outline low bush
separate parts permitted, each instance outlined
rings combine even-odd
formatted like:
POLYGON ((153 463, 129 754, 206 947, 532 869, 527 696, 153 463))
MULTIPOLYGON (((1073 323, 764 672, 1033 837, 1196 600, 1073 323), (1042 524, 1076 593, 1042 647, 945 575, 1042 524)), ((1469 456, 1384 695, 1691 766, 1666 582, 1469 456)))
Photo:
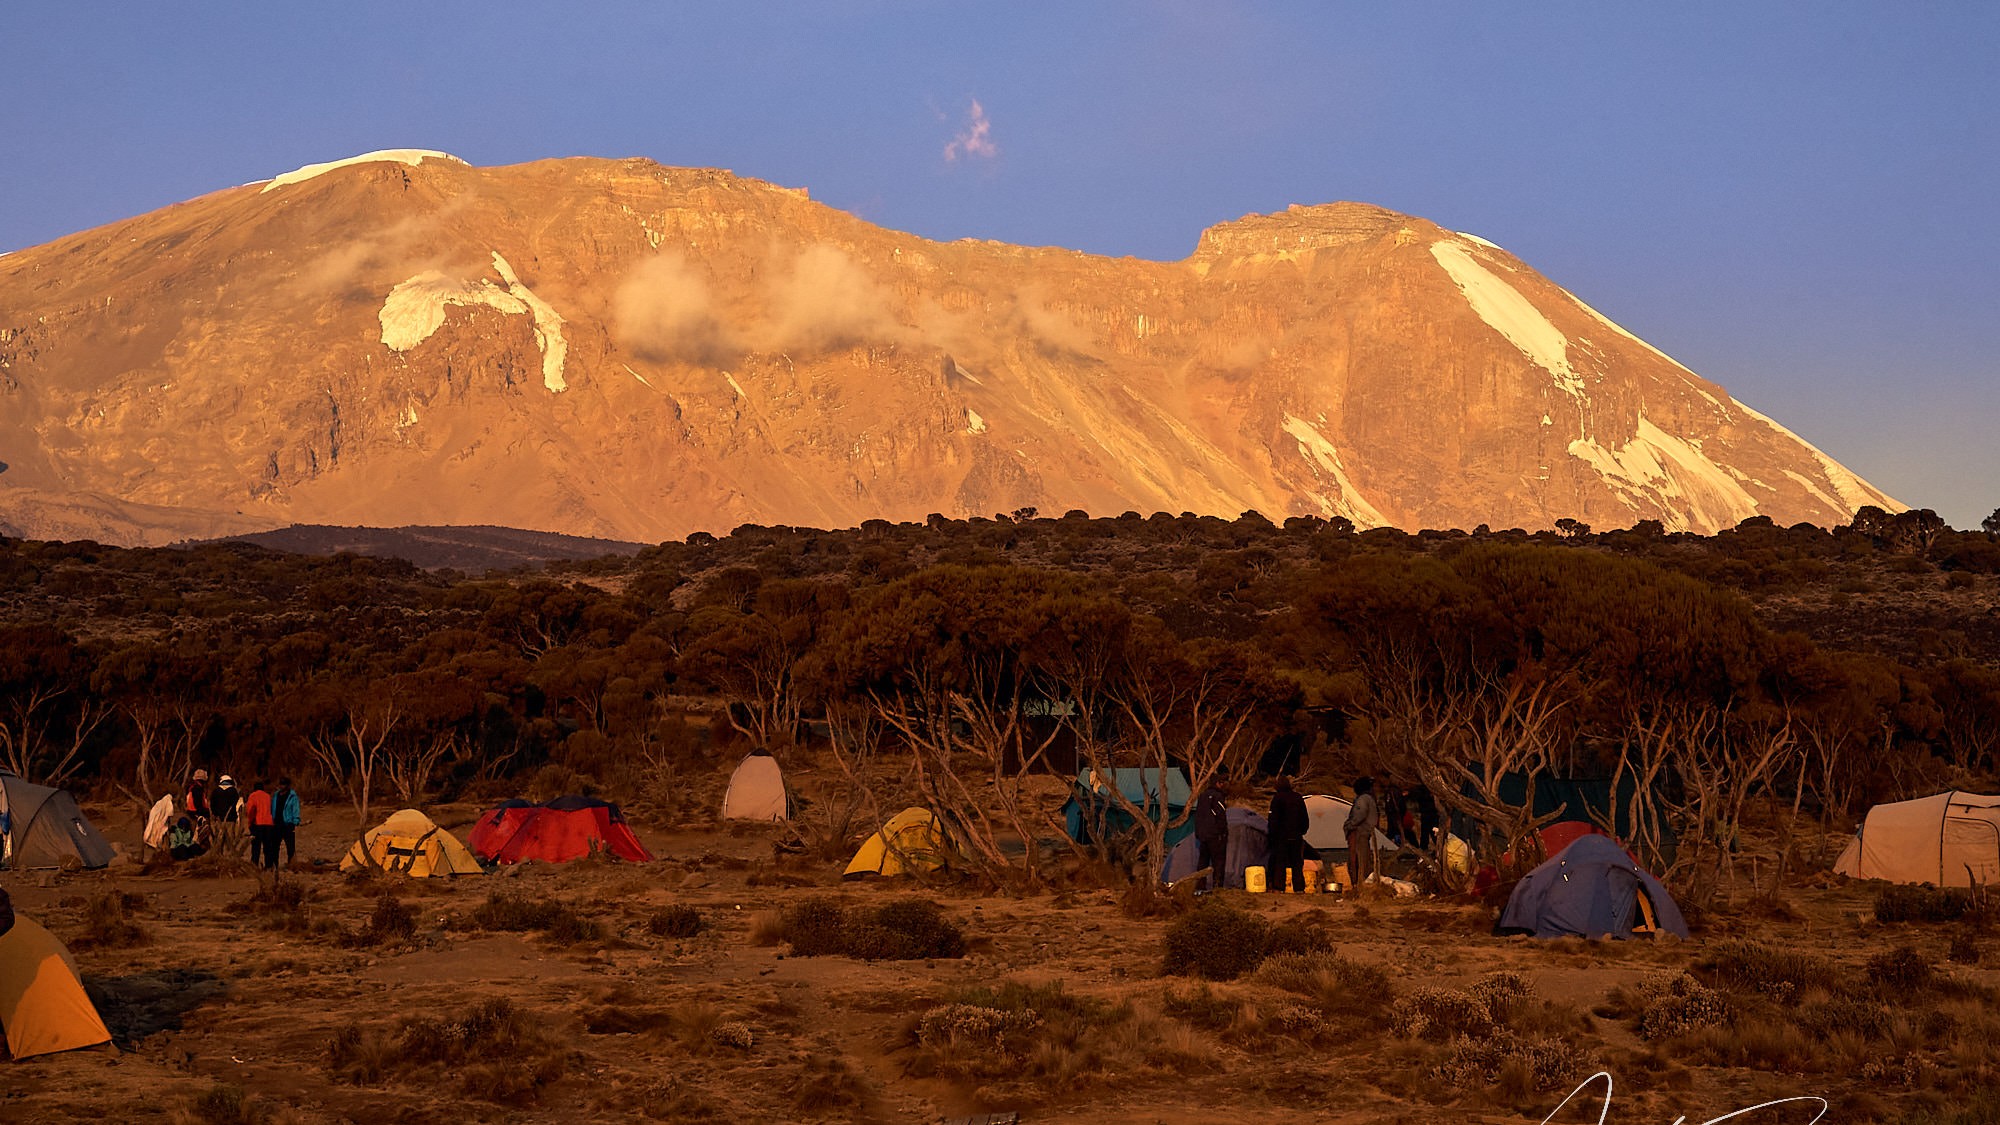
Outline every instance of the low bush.
POLYGON ((1257 968, 1266 955, 1270 929, 1263 919, 1224 904, 1211 901, 1172 922, 1166 932, 1163 971, 1169 975, 1196 976, 1211 980, 1233 980, 1257 968))
POLYGON ((862 960, 905 960, 962 957, 967 947, 962 930, 936 904, 920 899, 900 899, 869 910, 845 907, 836 899, 817 895, 787 909, 782 916, 781 929, 795 956, 843 955, 862 960))
POLYGON ((1433 1070, 1432 1076, 1447 1086, 1466 1090, 1498 1085, 1511 1098, 1572 1088, 1585 1071, 1586 1057, 1580 1048, 1562 1039, 1550 1037, 1528 1038, 1504 1029, 1486 1037, 1460 1037, 1453 1042, 1448 1057, 1433 1070))
POLYGON ((474 928, 492 931, 541 931, 552 940, 566 944, 578 944, 602 940, 605 935, 601 925, 580 915, 567 904, 557 900, 540 900, 494 893, 471 913, 468 922, 474 928))
POLYGON ((1916 922, 1934 923, 1955 921, 1964 918, 1992 919, 1995 912, 1985 896, 1968 889, 1935 887, 1927 885, 1892 884, 1879 891, 1874 904, 1874 915, 1877 921, 1885 923, 1916 922))
POLYGON ((706 922, 698 909, 685 904, 673 904, 661 909, 650 916, 647 922, 647 931, 656 936, 678 938, 689 938, 700 934, 706 927, 706 922))
POLYGON ((384 892, 377 898, 368 923, 364 928, 346 936, 342 943, 352 947, 378 945, 406 941, 414 936, 417 927, 415 911, 390 893, 384 892))
POLYGON ((1424 986, 1414 990, 1394 1003, 1389 1010, 1389 1023, 1392 1031, 1399 1036, 1421 1040, 1446 1041, 1459 1036, 1482 1038, 1492 1035, 1496 1029, 1488 1000, 1467 991, 1424 986))
POLYGON ((795 956, 822 956, 839 955, 845 951, 846 912, 840 900, 827 896, 814 896, 786 908, 781 915, 781 932, 795 956))
POLYGON ((1825 957, 1800 951, 1779 949, 1749 941, 1726 941, 1717 945, 1713 953, 1699 964, 1714 985, 1730 991, 1762 994, 1782 1004, 1794 1002, 1804 993, 1816 990, 1835 992, 1841 989, 1842 975, 1837 964, 1825 957))
POLYGON ((1870 983, 1883 993, 1905 998, 1914 993, 1926 991, 1936 983, 1937 975, 1934 966, 1911 947, 1903 946, 1868 958, 1864 970, 1870 983))
POLYGON ((1638 1022, 1639 1035, 1648 1040, 1669 1038, 1693 1031, 1726 1023, 1730 1014, 1726 1000, 1721 993, 1683 972, 1675 977, 1659 980, 1644 991, 1638 1022))

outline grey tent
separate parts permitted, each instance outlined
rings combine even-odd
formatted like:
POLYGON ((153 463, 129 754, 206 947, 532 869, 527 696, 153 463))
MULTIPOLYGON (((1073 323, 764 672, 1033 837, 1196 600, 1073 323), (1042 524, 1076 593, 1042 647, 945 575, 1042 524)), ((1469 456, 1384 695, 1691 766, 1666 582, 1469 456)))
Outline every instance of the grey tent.
MULTIPOLYGON (((1241 889, 1245 887, 1245 867, 1266 865, 1268 851, 1267 818, 1248 809, 1231 807, 1226 810, 1228 829, 1227 853, 1223 874, 1217 885, 1241 889)), ((1162 882, 1171 883, 1188 876, 1198 869, 1198 841, 1190 834, 1181 840, 1169 853, 1162 870, 1162 882)))
POLYGON ((34 784, 0 769, 0 866, 19 868, 57 867, 72 863, 85 868, 103 868, 115 858, 112 847, 82 814, 72 797, 63 790, 34 784))

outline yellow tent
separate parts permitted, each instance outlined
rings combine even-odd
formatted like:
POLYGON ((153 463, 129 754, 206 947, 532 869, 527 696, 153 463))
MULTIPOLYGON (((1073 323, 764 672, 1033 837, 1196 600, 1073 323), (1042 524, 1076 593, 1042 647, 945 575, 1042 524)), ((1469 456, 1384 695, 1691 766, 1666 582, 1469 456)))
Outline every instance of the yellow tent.
POLYGON ((931 811, 920 807, 911 807, 893 817, 865 841, 844 871, 844 876, 871 874, 890 876, 922 871, 934 871, 944 866, 948 847, 939 822, 931 811))
POLYGON ((404 809, 393 815, 354 844, 340 865, 343 871, 370 865, 416 877, 439 875, 481 874, 485 871, 465 845, 419 810, 404 809))
POLYGON ((27 918, 15 915, 13 925, 0 935, 0 1026, 4 1026, 8 1049, 15 1059, 91 1046, 109 1041, 112 1037, 82 987, 67 948, 43 928, 27 918))

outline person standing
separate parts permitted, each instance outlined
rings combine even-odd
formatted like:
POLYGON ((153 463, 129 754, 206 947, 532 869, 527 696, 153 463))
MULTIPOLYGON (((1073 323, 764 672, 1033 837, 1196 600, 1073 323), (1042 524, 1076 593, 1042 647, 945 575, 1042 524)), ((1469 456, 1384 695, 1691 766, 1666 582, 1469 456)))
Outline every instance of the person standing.
POLYGON ((1343 824, 1348 850, 1348 870, 1351 885, 1358 889, 1375 871, 1374 835, 1380 810, 1373 794, 1374 783, 1372 778, 1363 776, 1354 783, 1355 798, 1343 824))
POLYGON ((277 842, 271 794, 265 791, 265 783, 260 779, 253 783, 251 791, 244 801, 243 818, 251 836, 251 856, 253 865, 275 869, 277 865, 277 842))
POLYGON ((1197 799, 1193 815, 1198 867, 1209 870, 1207 886, 1211 889, 1221 888, 1226 869, 1228 848, 1227 783, 1219 777, 1213 777, 1197 799))
POLYGON ((224 774, 218 780, 214 791, 210 796, 210 808, 212 817, 219 823, 232 823, 237 820, 242 797, 231 776, 224 774))
POLYGON ((302 822, 302 806, 298 794, 292 787, 289 777, 281 777, 272 796, 272 811, 275 823, 275 837, 271 849, 272 864, 276 867, 278 846, 282 845, 285 852, 284 862, 288 866, 295 862, 296 844, 296 830, 302 822))
POLYGON ((209 773, 204 769, 196 769, 184 797, 184 814, 198 826, 210 819, 210 803, 208 787, 209 773))
POLYGON ((1294 791, 1289 777, 1280 775, 1277 779, 1267 822, 1268 860, 1267 872, 1272 890, 1284 889, 1287 873, 1290 877, 1289 890, 1301 894, 1305 888, 1303 859, 1304 851, 1304 838, 1309 826, 1309 814, 1302 796, 1294 791))

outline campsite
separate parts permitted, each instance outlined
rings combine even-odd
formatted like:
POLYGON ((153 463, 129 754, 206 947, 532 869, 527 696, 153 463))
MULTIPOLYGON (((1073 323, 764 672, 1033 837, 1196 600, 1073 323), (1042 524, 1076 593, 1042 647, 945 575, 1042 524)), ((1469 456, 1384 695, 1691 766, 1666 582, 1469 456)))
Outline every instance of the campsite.
MULTIPOLYGON (((1984 886, 2000 856, 1985 668, 1999 653, 1984 536, 1941 537, 1922 556, 1893 530, 1745 528, 1722 536, 1361 533, 1307 522, 1023 518, 830 532, 764 528, 566 568, 475 578, 353 556, 314 560, 234 545, 157 552, 0 541, 4 589, 7 690, 44 703, 24 769, 55 784, 3 779, 15 819, 0 888, 51 939, 0 970, 61 987, 70 961, 93 1018, 40 1001, 32 1014, 84 1042, 0 1062, 0 1119, 195 1122, 842 1121, 1204 1122, 1270 1115, 1306 1121, 1540 1121, 1591 1072, 1615 1076, 1617 1120, 1701 1120, 1776 1097, 1826 1097, 1839 1121, 1989 1121, 2000 1067, 2000 920, 1984 886), (1314 886, 1337 880, 1357 773, 1437 797, 1439 847, 1385 862, 1389 882, 1308 895, 1249 891, 1278 772, 1303 793, 1314 886), (274 876, 251 865, 240 837, 180 862, 147 854, 149 812, 174 810, 193 766, 252 782, 290 773, 304 797, 296 861, 274 876), (1215 776, 1230 780, 1222 887, 1200 895, 1188 802, 1215 776), (1945 630, 1964 657, 1927 656, 1945 630)), ((23 1008, 0 984, 0 1023, 23 1008)))
MULTIPOLYGON (((1302 943, 1229 981, 1163 973, 1168 916, 1134 917, 1118 892, 1081 884, 1021 896, 971 890, 945 874, 845 877, 839 857, 782 853, 786 822, 721 819, 726 768, 698 784, 716 813, 662 830, 637 826, 652 862, 630 863, 601 854, 566 863, 534 861, 424 877, 339 862, 357 826, 337 808, 312 818, 300 868, 281 877, 108 869, 9 873, 16 909, 66 936, 117 1043, 20 1060, 0 1068, 0 1101, 10 1120, 229 1121, 930 1121, 1017 1112, 1021 1121, 1204 1122, 1249 1112, 1323 1122, 1540 1120, 1570 1088, 1538 1083, 1533 1065, 1611 1070, 1621 1112, 1645 1121, 1804 1094, 1828 1097, 1847 1120, 1955 1120, 1953 1105, 1992 1105, 1989 1094, 1939 1084, 1934 1055, 1966 1074, 1990 1074, 1991 989, 2000 975, 1958 947, 1986 940, 1966 922, 1880 922, 1875 916, 1884 884, 1817 876, 1778 906, 1706 913, 1695 941, 1496 938, 1494 905, 1377 894, 1207 895, 1302 943), (962 954, 906 960, 799 954, 781 934, 787 912, 832 900, 853 914, 916 901, 931 903, 964 935, 962 954), (1479 1067, 1427 1021, 1467 1018, 1452 1007, 1499 989, 1510 995, 1512 1031, 1561 1056, 1440 1089, 1439 1077, 1479 1067), (1727 1002, 1759 1008, 1747 1028, 1660 1037, 1646 1019, 1699 1019, 1699 1005, 1646 1007, 1646 991, 1696 979, 1739 982, 1727 1002), (1011 1055, 969 1030, 927 1041, 928 1025, 982 1005, 1038 1013, 1011 1055), (1739 983, 1743 973, 1794 974, 1799 1019, 1773 1020, 1768 998, 1739 983), (1842 1029, 1829 1054, 1813 1021, 1870 1012, 1893 1025, 1879 1039, 1842 1029), (1893 950, 1900 998, 1872 1009, 1862 995, 1893 950), (478 1036, 497 1019, 506 1032, 459 1051, 422 1036, 478 1036)), ((469 832, 493 811, 459 804, 388 818, 405 842, 469 832)), ((827 774, 796 761, 793 786, 812 794, 827 774)), ((116 844, 135 847, 138 826, 102 816, 116 844)))

